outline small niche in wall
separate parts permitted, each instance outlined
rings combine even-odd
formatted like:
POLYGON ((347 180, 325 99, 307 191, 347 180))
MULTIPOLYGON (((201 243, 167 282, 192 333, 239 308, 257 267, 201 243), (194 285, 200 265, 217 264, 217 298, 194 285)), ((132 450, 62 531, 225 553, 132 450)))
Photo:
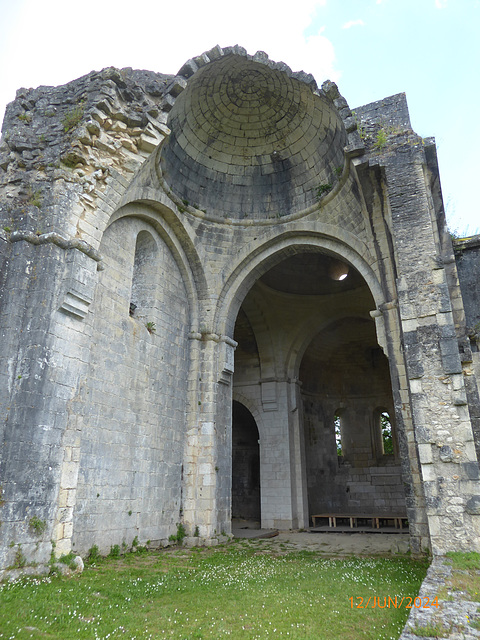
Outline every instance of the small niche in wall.
POLYGON ((136 241, 129 312, 130 316, 138 318, 145 318, 147 312, 153 309, 155 305, 155 267, 157 251, 157 246, 155 240, 149 232, 141 230, 137 237, 136 241))

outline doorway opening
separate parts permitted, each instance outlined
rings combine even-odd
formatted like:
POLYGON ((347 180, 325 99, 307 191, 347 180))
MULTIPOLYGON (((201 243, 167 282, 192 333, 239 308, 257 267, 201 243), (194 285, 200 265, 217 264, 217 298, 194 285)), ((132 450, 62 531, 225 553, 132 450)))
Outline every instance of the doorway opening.
MULTIPOLYGON (((284 256, 261 275, 244 297, 235 322, 234 338, 238 345, 235 352, 234 394, 247 400, 261 424, 262 442, 258 465, 263 487, 255 516, 261 518, 261 528, 289 529, 310 527, 313 515, 327 512, 346 513, 404 513, 405 499, 400 461, 394 444, 394 454, 387 454, 390 437, 395 440, 393 395, 388 360, 378 342, 375 322, 370 313, 376 304, 367 282, 352 264, 347 265, 337 256, 310 249, 284 256), (382 442, 378 407, 389 417, 391 427, 382 442)), ((251 517, 254 491, 247 482, 252 473, 245 462, 246 428, 241 436, 237 426, 245 421, 256 424, 249 410, 233 406, 233 517, 251 517)), ((259 434, 252 426, 249 448, 258 457, 258 449, 254 446, 259 434)))
POLYGON ((237 401, 233 401, 232 422, 232 519, 260 523, 261 516, 260 497, 260 470, 259 437, 258 429, 253 415, 244 405, 237 401))

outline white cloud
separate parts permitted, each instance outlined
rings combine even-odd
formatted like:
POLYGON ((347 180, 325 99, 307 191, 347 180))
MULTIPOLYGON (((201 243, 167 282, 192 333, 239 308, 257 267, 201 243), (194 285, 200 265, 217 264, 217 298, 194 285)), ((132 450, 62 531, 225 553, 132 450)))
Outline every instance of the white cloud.
POLYGON ((446 8, 448 0, 435 0, 435 5, 437 9, 442 9, 446 8))
POLYGON ((325 80, 329 79, 336 82, 339 80, 340 74, 335 68, 335 53, 333 44, 325 36, 320 35, 311 36, 305 41, 299 42, 295 51, 290 51, 288 58, 283 58, 293 70, 303 70, 313 74, 319 85, 325 80))
POLYGON ((297 0, 294 11, 281 11, 275 0, 242 0, 242 11, 229 11, 224 0, 207 0, 203 3, 193 0, 170 3, 166 12, 164 3, 157 0, 137 0, 133 19, 131 6, 124 0, 103 0, 95 3, 87 1, 85 7, 79 12, 77 4, 60 0, 18 0, 20 18, 5 25, 8 35, 0 61, 0 121, 5 102, 13 100, 16 88, 63 84, 92 70, 99 70, 107 66, 130 67, 175 74, 186 60, 216 46, 242 45, 250 54, 262 49, 275 61, 285 61, 294 71, 303 70, 313 74, 319 84, 327 78, 337 81, 339 74, 335 67, 335 56, 333 44, 318 30, 317 34, 306 38, 304 33, 327 0, 297 0), (18 42, 29 43, 19 47, 18 42))
POLYGON ((190 0, 170 4, 167 16, 163 4, 152 0, 136 0, 136 20, 128 20, 130 8, 120 0, 108 0, 95 4, 95 11, 78 11, 75 5, 64 0, 20 0, 19 18, 4 26, 9 38, 3 39, 0 62, 0 121, 2 117, 5 103, 13 99, 17 88, 63 84, 92 70, 99 70, 108 66, 140 68, 175 74, 185 61, 218 44, 222 46, 241 44, 250 54, 263 49, 273 60, 286 62, 295 71, 303 70, 313 74, 319 84, 326 79, 338 80, 339 74, 335 67, 334 47, 319 28, 316 34, 306 38, 304 34, 318 8, 326 4, 326 0, 297 0, 294 12, 281 12, 273 1, 243 0, 242 11, 228 17, 223 0, 208 0, 203 4, 190 0), (21 41, 29 45, 19 49, 17 43, 21 41))
POLYGON ((354 26, 364 26, 364 24, 363 20, 359 19, 355 20, 353 20, 349 21, 342 26, 342 29, 348 29, 354 26))

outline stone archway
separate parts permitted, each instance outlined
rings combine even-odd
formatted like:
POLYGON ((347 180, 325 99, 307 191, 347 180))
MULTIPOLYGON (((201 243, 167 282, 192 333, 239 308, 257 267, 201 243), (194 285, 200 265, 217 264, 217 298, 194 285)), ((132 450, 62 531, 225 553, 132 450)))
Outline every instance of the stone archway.
MULTIPOLYGON (((309 427, 309 394, 317 393, 318 378, 308 365, 301 367, 302 357, 311 342, 314 351, 319 349, 314 336, 328 333, 330 327, 349 325, 341 335, 355 334, 361 326, 368 336, 360 340, 363 362, 369 354, 381 354, 383 393, 372 399, 372 420, 368 420, 368 412, 364 406, 369 443, 374 409, 381 404, 393 408, 392 391, 388 373, 388 362, 377 342, 376 325, 370 313, 375 304, 370 288, 357 269, 320 248, 314 251, 300 247, 278 260, 258 278, 244 298, 236 320, 234 338, 238 345, 235 355, 234 395, 241 394, 261 417, 260 457, 262 496, 262 527, 291 528, 309 526, 309 516, 320 508, 314 503, 308 504, 307 486, 320 472, 329 445, 323 441, 319 444, 323 454, 314 461, 309 453, 315 449, 309 438, 319 438, 318 428, 313 436, 305 427, 309 427), (340 266, 345 277, 338 277, 340 266)), ((337 463, 332 430, 332 459, 327 464, 337 463)), ((325 371, 323 381, 330 381, 334 372, 325 371)), ((361 455, 359 444, 355 460, 361 455)), ((369 459, 370 468, 377 463, 369 459)), ((334 402, 340 402, 341 392, 334 402)), ((314 362, 321 361, 314 355, 314 362)))

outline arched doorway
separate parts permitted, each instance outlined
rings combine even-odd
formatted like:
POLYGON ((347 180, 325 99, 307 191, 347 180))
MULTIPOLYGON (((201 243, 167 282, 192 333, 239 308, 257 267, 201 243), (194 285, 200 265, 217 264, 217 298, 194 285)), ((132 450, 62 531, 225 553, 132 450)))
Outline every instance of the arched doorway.
POLYGON ((371 290, 359 271, 338 256, 322 250, 299 249, 297 253, 287 255, 260 276, 245 296, 237 317, 234 336, 239 345, 235 354, 234 393, 248 399, 249 406, 254 407, 262 421, 260 456, 262 527, 285 528, 308 527, 311 515, 332 509, 340 511, 378 511, 379 506, 399 513, 406 508, 399 460, 380 455, 381 448, 374 445, 382 435, 374 433, 379 405, 393 414, 393 399, 388 360, 378 342, 375 321, 370 313, 376 306, 371 290), (338 455, 335 433, 335 419, 338 415, 342 424, 342 456, 338 455))
POLYGON ((233 401, 232 420, 232 518, 251 521, 260 522, 261 513, 260 506, 260 472, 259 435, 255 419, 247 408, 238 401, 233 401))

